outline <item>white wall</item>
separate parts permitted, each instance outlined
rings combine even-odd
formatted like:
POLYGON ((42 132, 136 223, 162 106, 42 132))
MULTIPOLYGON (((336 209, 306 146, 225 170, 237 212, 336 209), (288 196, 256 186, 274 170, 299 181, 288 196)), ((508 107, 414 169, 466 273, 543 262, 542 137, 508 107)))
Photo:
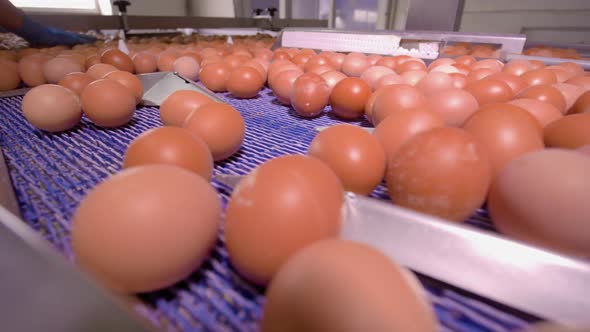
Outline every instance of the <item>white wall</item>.
MULTIPOLYGON (((184 16, 188 15, 193 16, 220 17, 234 17, 234 5, 233 0, 191 0, 192 12, 187 14, 186 9, 186 0, 134 0, 128 8, 128 15, 160 16, 184 16)), ((116 8, 112 11, 116 14, 118 12, 116 8)))
POLYGON ((529 40, 568 43, 590 43, 590 0, 496 0, 492 1, 486 0, 466 0, 460 30, 465 32, 504 33, 526 33, 529 40))

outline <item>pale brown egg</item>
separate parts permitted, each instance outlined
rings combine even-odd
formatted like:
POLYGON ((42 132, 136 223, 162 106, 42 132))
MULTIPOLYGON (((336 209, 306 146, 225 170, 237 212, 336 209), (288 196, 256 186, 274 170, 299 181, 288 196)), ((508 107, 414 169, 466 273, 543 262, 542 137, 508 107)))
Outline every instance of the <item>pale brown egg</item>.
POLYGON ((439 65, 441 66, 437 66, 431 69, 430 72, 441 72, 449 74, 454 73, 460 73, 460 69, 452 65, 439 65))
POLYGON ((71 129, 79 123, 82 116, 81 102, 75 93, 59 85, 47 84, 35 87, 26 93, 22 101, 22 109, 24 117, 35 127, 50 132, 58 132, 71 129))
POLYGON ((333 70, 333 71, 326 72, 320 75, 326 82, 330 90, 330 94, 336 84, 347 77, 346 75, 339 71, 337 71, 333 70))
POLYGON ((402 74, 409 71, 426 71, 426 66, 423 61, 419 61, 418 59, 413 59, 413 58, 406 61, 400 63, 395 67, 395 71, 399 74, 402 74))
POLYGON ((571 62, 564 62, 556 65, 556 66, 561 68, 574 74, 574 76, 576 76, 584 73, 584 70, 579 64, 571 62))
POLYGON ((518 157, 530 152, 543 149, 544 145, 541 133, 542 131, 540 124, 531 114, 515 105, 502 103, 500 104, 488 104, 471 116, 462 127, 480 142, 487 153, 492 166, 492 170, 493 174, 498 174, 506 164, 518 157))
POLYGON ((390 196, 393 202, 398 205, 454 221, 463 221, 481 207, 485 200, 492 175, 490 164, 485 148, 472 136, 461 129, 453 128, 435 128, 416 135, 402 146, 397 153, 389 157, 386 181, 390 196))
MULTIPOLYGON (((32 87, 38 86, 47 83, 47 81, 43 73, 43 69, 44 65, 51 57, 45 55, 39 54, 34 55, 29 55, 24 57, 19 61, 18 66, 18 74, 22 80, 27 86, 32 87)), ((7 71, 3 70, 1 71, 4 73, 7 71)))
POLYGON ((467 66, 471 66, 477 62, 477 61, 473 56, 469 55, 463 55, 454 59, 457 64, 459 64, 467 66))
POLYGON ((244 139, 246 129, 244 120, 239 112, 229 105, 222 103, 208 103, 200 107, 189 115, 183 125, 183 128, 191 132, 201 138, 208 147, 214 160, 218 161, 226 159, 236 153, 240 148, 244 139))
POLYGON ((177 126, 179 127, 183 125, 189 115, 203 105, 214 102, 211 98, 204 94, 191 90, 178 90, 169 95, 162 103, 160 107, 160 117, 164 125, 173 126, 177 126))
POLYGON ((284 64, 286 65, 272 67, 272 64, 268 72, 268 80, 267 78, 268 85, 271 89, 274 87, 275 81, 279 74, 284 71, 289 70, 295 70, 302 71, 298 66, 291 64, 284 64))
POLYGON ((377 125, 388 116, 394 113, 417 108, 428 108, 427 98, 416 88, 409 85, 399 84, 397 85, 393 85, 385 86, 374 102, 372 113, 373 124, 377 125))
POLYGON ((562 118, 553 122, 544 128, 544 142, 547 147, 553 147, 574 149, 586 145, 590 144, 590 123, 590 113, 583 113, 579 114, 574 114, 565 116, 562 118))
POLYGON ((557 80, 558 83, 562 83, 575 76, 576 76, 576 73, 567 70, 562 67, 556 66, 548 66, 545 68, 552 71, 555 73, 557 80))
POLYGON ((192 57, 188 56, 181 56, 176 59, 173 64, 173 71, 177 72, 181 76, 190 80, 196 81, 199 77, 200 66, 198 62, 192 57))
POLYGON ((449 89, 453 87, 453 81, 452 77, 445 73, 435 71, 431 71, 421 80, 416 84, 416 88, 418 88, 425 96, 429 96, 439 91, 449 89))
POLYGON ((578 86, 572 84, 564 83, 558 83, 551 85, 555 88, 562 94, 565 99, 566 103, 565 109, 567 114, 578 99, 583 93, 583 89, 578 86))
POLYGON ((272 88, 273 93, 279 102, 285 105, 290 105, 291 103, 290 97, 293 85, 296 79, 304 73, 298 69, 284 70, 277 74, 276 82, 274 84, 272 88))
POLYGON ((344 195, 339 179, 327 165, 315 158, 305 156, 291 155, 275 158, 265 163, 255 169, 237 185, 232 194, 226 210, 225 229, 225 239, 230 261, 240 274, 255 284, 266 285, 273 277, 279 269, 291 256, 304 247, 317 241, 338 236, 340 229, 342 204, 344 195))
POLYGON ((118 69, 112 65, 99 63, 94 65, 87 70, 86 73, 87 74, 95 80, 101 79, 109 73, 112 72, 117 71, 118 69))
POLYGON ((494 79, 483 79, 481 80, 472 82, 467 84, 465 90, 473 95, 477 100, 480 106, 490 103, 507 102, 513 98, 513 94, 512 90, 509 85, 502 81, 494 79))
POLYGON ((531 63, 532 69, 533 70, 535 70, 544 68, 546 66, 545 63, 539 60, 529 60, 530 65, 531 63))
POLYGON ((378 66, 383 66, 391 69, 394 70, 397 65, 397 61, 393 58, 395 57, 387 56, 385 56, 378 60, 376 64, 378 66))
POLYGON ((386 167, 386 160, 384 152, 378 140, 364 129, 353 125, 342 124, 332 126, 318 133, 309 146, 308 155, 320 159, 331 168, 341 181, 344 190, 363 195, 369 195, 383 179, 386 167))
POLYGON ((411 85, 414 86, 418 84, 428 73, 424 70, 409 70, 411 71, 406 71, 400 74, 400 75, 404 80, 405 84, 411 85))
POLYGON ((336 53, 330 57, 330 59, 335 69, 341 71, 342 69, 343 64, 346 57, 346 55, 342 53, 336 53))
POLYGON ((536 99, 540 101, 549 103, 555 106, 558 110, 564 114, 566 113, 566 102, 565 98, 558 89, 550 85, 536 85, 528 88, 522 91, 518 96, 518 98, 525 98, 536 99))
POLYGON ((556 107, 551 104, 534 99, 527 99, 523 98, 521 99, 515 99, 509 102, 509 103, 517 106, 525 110, 534 117, 535 117, 540 124, 544 128, 550 123, 563 117, 563 115, 556 107))
POLYGON ((243 66, 251 67, 257 70, 265 83, 267 79, 267 68, 270 64, 266 63, 266 67, 263 65, 260 59, 252 59, 243 63, 243 66))
POLYGON ((73 72, 84 72, 84 67, 77 62, 69 58, 60 57, 56 57, 45 62, 43 66, 43 73, 45 78, 48 83, 56 84, 66 75, 73 72))
POLYGON ((507 165, 495 179, 491 189, 488 204, 488 209, 493 222, 501 232, 518 240, 581 257, 590 258, 590 234, 588 230, 588 220, 590 220, 590 210, 587 199, 590 195, 590 158, 576 152, 558 149, 547 149, 524 155, 507 165))
POLYGON ((365 54, 354 52, 350 52, 352 53, 347 54, 342 65, 342 72, 348 76, 356 77, 360 77, 363 72, 370 66, 367 60, 367 58, 365 54))
POLYGON ((584 91, 585 92, 589 90, 590 90, 590 76, 580 76, 569 79, 564 83, 567 83, 572 84, 581 87, 584 91))
POLYGON ((328 103, 330 95, 330 90, 324 79, 319 75, 311 73, 306 73, 299 76, 294 82, 292 87, 290 99, 292 107, 300 116, 307 117, 314 117, 320 114, 328 103))
POLYGON ((428 101, 431 111, 441 116, 447 126, 461 127, 466 120, 479 109, 479 104, 473 95, 461 89, 451 88, 450 89, 442 90, 428 97, 428 101))
POLYGON ((312 68, 314 68, 320 66, 327 66, 331 69, 329 70, 334 70, 334 69, 331 62, 328 57, 327 57, 319 55, 311 57, 306 63, 305 63, 303 68, 305 72, 310 72, 312 68))
POLYGON ((109 128, 121 126, 129 122, 132 118, 135 112, 136 100, 132 92, 120 83, 114 80, 99 79, 86 86, 82 93, 81 98, 82 106, 84 114, 97 126, 109 128))
POLYGON ((377 138, 383 149, 388 160, 394 156, 398 152, 399 148, 417 134, 430 130, 430 129, 444 126, 444 121, 442 117, 436 113, 430 111, 418 109, 404 112, 398 112, 391 115, 379 123, 374 132, 375 137, 377 138))
POLYGON ((496 72, 498 72, 502 70, 504 66, 504 64, 500 61, 496 59, 483 59, 471 65, 472 70, 476 70, 482 68, 488 68, 493 70, 496 72))
POLYGON ((81 96, 82 92, 86 87, 88 85, 94 81, 94 79, 88 75, 84 73, 80 72, 74 72, 69 74, 68 74, 61 79, 58 84, 76 93, 76 95, 81 96))
POLYGON ((279 271, 267 290, 261 325, 262 332, 318 332, 395 331, 433 332, 438 330, 437 323, 432 309, 424 297, 424 291, 413 275, 373 248, 350 241, 338 240, 324 240, 305 248, 289 259, 279 271))
POLYGON ((498 72, 492 69, 488 68, 481 68, 470 71, 466 76, 468 83, 475 81, 481 80, 494 74, 498 73, 498 72))
POLYGON ((386 75, 398 75, 394 71, 387 67, 381 66, 372 66, 368 68, 361 74, 360 78, 367 83, 369 87, 373 90, 375 90, 375 87, 379 79, 386 75))
POLYGON ((367 56, 367 62, 368 62, 370 66, 375 66, 378 61, 382 58, 382 56, 377 54, 371 54, 367 56))
POLYGON ((231 74, 231 69, 226 63, 220 62, 218 63, 208 64, 203 66, 199 75, 201 81, 205 87, 214 92, 223 92, 227 91, 227 81, 231 74))
POLYGON ((427 68, 429 72, 430 71, 431 71, 437 67, 442 66, 449 66, 457 62, 454 59, 450 58, 439 58, 430 63, 427 68))
POLYGON ((126 71, 115 71, 105 75, 104 78, 114 80, 120 83, 131 91, 135 97, 136 103, 140 103, 142 99, 144 90, 143 85, 140 79, 136 76, 126 71))
POLYGON ((160 164, 174 165, 191 171, 209 181, 213 171, 213 160, 208 147, 204 141, 194 133, 186 129, 168 126, 164 126, 151 129, 141 134, 131 142, 126 151, 123 160, 123 168, 129 168, 143 165, 160 164))
POLYGON ((402 84, 406 84, 406 82, 402 76, 394 73, 392 74, 388 74, 381 77, 373 86, 373 91, 375 91, 382 87, 387 85, 402 84))
POLYGON ((229 92, 234 96, 241 99, 254 98, 258 96, 258 92, 263 88, 264 84, 263 78, 257 70, 248 66, 242 66, 232 71, 226 83, 226 86, 229 92))
POLYGON ((157 290, 171 285, 185 278, 198 268, 207 258, 216 241, 221 211, 221 204, 216 192, 203 178, 178 167, 166 165, 151 165, 125 170, 109 178, 91 190, 78 207, 72 221, 72 245, 78 265, 92 274, 107 287, 118 293, 137 293, 157 290))

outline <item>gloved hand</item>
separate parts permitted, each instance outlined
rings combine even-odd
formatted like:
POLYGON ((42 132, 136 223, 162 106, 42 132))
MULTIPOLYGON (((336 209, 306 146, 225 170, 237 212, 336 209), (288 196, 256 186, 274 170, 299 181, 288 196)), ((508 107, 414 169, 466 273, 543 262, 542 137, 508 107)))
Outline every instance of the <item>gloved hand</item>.
POLYGON ((57 28, 47 27, 30 19, 26 14, 23 18, 23 24, 20 30, 10 32, 12 32, 27 40, 31 46, 43 46, 72 45, 90 43, 96 41, 96 38, 69 32, 57 28))

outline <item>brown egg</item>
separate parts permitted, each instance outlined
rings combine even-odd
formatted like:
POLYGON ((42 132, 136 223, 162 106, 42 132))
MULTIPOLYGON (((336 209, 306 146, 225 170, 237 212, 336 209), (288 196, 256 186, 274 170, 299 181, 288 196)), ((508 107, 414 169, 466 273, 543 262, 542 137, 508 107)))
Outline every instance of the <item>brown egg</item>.
POLYGON ((331 62, 327 57, 318 55, 312 57, 305 63, 304 68, 303 68, 305 72, 309 72, 312 68, 319 66, 328 66, 331 70, 335 70, 334 69, 331 62))
POLYGON ((91 67, 96 64, 101 63, 99 55, 94 54, 89 56, 86 59, 84 67, 87 70, 91 67))
POLYGON ((125 170, 109 178, 90 191, 78 207, 72 221, 72 246, 78 264, 112 290, 121 293, 135 293, 153 291, 169 286, 185 278, 199 267, 207 258, 216 241, 221 211, 220 200, 212 186, 200 177, 181 168, 165 165, 152 165, 125 170))
POLYGON ((526 88, 527 88, 527 84, 518 76, 504 72, 499 72, 501 73, 496 73, 486 77, 486 78, 499 80, 504 82, 509 85, 512 90, 514 95, 516 95, 526 88))
POLYGON ((291 103, 290 97, 293 85, 296 79, 304 73, 299 70, 294 70, 292 69, 279 72, 276 79, 272 89, 273 93, 279 102, 285 105, 290 105, 291 103))
POLYGON ((84 73, 80 72, 75 72, 68 74, 61 79, 58 84, 74 92, 77 96, 81 96, 82 92, 90 83, 94 81, 94 79, 88 75, 84 73))
POLYGON ((253 59, 247 61, 243 63, 243 66, 251 67, 257 70, 265 83, 267 79, 267 69, 261 64, 260 60, 253 59))
POLYGON ((541 135, 542 131, 539 123, 535 118, 526 111, 513 104, 488 104, 470 117, 462 127, 479 141, 487 151, 492 167, 493 174, 498 174, 506 164, 520 156, 533 151, 540 150, 544 148, 543 140, 541 135))
POLYGON ((369 195, 381 182, 385 174, 386 160, 384 152, 378 140, 364 129, 353 125, 342 124, 332 126, 318 133, 309 146, 308 155, 319 159, 328 165, 340 179, 344 190, 363 195, 369 195))
POLYGON ((544 68, 546 66, 545 63, 539 60, 529 60, 530 65, 531 63, 531 68, 532 70, 536 70, 544 68))
POLYGON ((47 84, 35 87, 27 92, 23 98, 22 103, 22 109, 24 117, 35 127, 50 132, 58 132, 71 129, 79 123, 82 116, 81 104, 77 95, 71 91, 59 85, 47 84))
POLYGON ((249 59, 239 55, 233 55, 233 54, 225 57, 223 61, 225 61, 223 62, 229 65, 229 66, 232 70, 237 69, 237 68, 242 66, 243 63, 249 60, 249 59))
POLYGON ((342 69, 343 64, 346 57, 346 55, 342 53, 334 53, 330 58, 335 70, 337 70, 341 71, 342 69))
POLYGON ((308 54, 300 54, 302 53, 298 54, 292 58, 292 62, 302 69, 303 69, 305 65, 309 60, 312 56, 308 54))
POLYGON ((140 103, 142 99, 144 90, 141 80, 134 75, 126 71, 114 71, 104 76, 105 79, 109 79, 114 80, 120 83, 131 91, 135 97, 136 103, 140 103))
POLYGON ((292 64, 288 64, 277 67, 269 68, 268 75, 268 85, 271 89, 274 87, 275 81, 278 76, 281 72, 289 70, 293 70, 302 71, 300 68, 292 64))
POLYGON ((571 62, 564 62, 556 65, 556 67, 559 67, 574 74, 575 75, 579 75, 584 73, 584 69, 579 65, 575 63, 571 62))
POLYGON ((371 54, 367 56, 367 60, 370 66, 375 66, 378 61, 382 58, 382 56, 377 54, 371 54))
POLYGON ((411 71, 406 71, 400 74, 400 76, 404 79, 405 83, 406 84, 414 86, 418 84, 428 73, 424 70, 409 70, 411 71))
POLYGON ((110 73, 119 70, 115 67, 111 65, 99 63, 94 65, 87 70, 86 73, 87 74, 95 80, 101 79, 105 76, 110 73))
POLYGON ((460 73, 459 67, 458 69, 457 67, 450 65, 440 65, 431 69, 430 72, 440 72, 448 74, 453 73, 460 73))
POLYGON ((201 63, 202 59, 202 58, 197 52, 191 51, 185 51, 183 52, 182 52, 181 56, 186 56, 192 58, 199 64, 201 63))
POLYGON ((364 107, 371 94, 371 90, 368 84, 360 78, 350 77, 342 80, 335 85, 330 95, 330 104, 332 107, 332 112, 341 118, 346 119, 355 119, 362 116, 364 113, 364 107))
POLYGON ((73 72, 84 72, 84 67, 77 62, 69 58, 61 57, 56 57, 45 62, 43 66, 43 73, 47 82, 49 83, 56 84, 66 75, 73 72))
POLYGON ((555 73, 557 80, 558 84, 564 82, 573 77, 576 76, 576 73, 571 72, 561 67, 557 66, 547 66, 546 69, 551 70, 555 73))
MULTIPOLYGON (((160 53, 157 58, 157 67, 159 71, 172 71, 174 62, 178 57, 180 55, 176 52, 172 51, 166 51, 161 53, 160 53)), ((206 64, 202 64, 203 67, 206 64)))
POLYGON ((394 73, 392 74, 388 74, 381 77, 373 86, 373 91, 375 91, 384 86, 398 84, 406 84, 404 78, 400 75, 394 73))
POLYGON ((553 147, 574 149, 586 145, 590 144, 590 123, 590 113, 583 113, 579 114, 568 115, 560 119, 553 122, 544 128, 544 142, 547 147, 553 147))
POLYGON ((283 263, 300 249, 319 240, 338 236, 340 229, 342 204, 344 195, 340 181, 328 166, 316 158, 294 155, 274 158, 258 167, 239 183, 233 192, 226 210, 225 229, 225 239, 230 261, 240 274, 255 284, 266 285, 273 277, 283 263))
POLYGON ((261 325, 262 332, 318 332, 331 331, 335 332, 372 331, 396 331, 433 332, 439 330, 431 307, 424 297, 424 291, 413 275, 376 250, 365 245, 343 240, 324 240, 305 248, 289 259, 279 271, 267 290, 261 325))
POLYGON ((97 126, 109 128, 114 127, 121 126, 129 122, 132 118, 135 112, 136 101, 132 92, 124 86, 115 80, 99 79, 89 84, 83 91, 81 97, 82 107, 85 115, 97 126))
POLYGON ((426 96, 431 95, 439 91, 449 89, 453 87, 453 81, 452 77, 445 73, 436 71, 432 71, 416 84, 416 87, 426 96))
POLYGON ((564 83, 567 83, 572 84, 582 88, 585 92, 589 90, 590 90, 590 77, 588 76, 580 76, 569 79, 564 83))
POLYGON ((245 134, 245 123, 240 113, 228 104, 220 103, 209 103, 200 107, 195 111, 190 114, 184 123, 183 127, 201 138, 207 145, 215 161, 225 160, 237 152, 241 147, 245 134))
POLYGON ((447 126, 459 127, 474 113, 478 110, 479 104, 473 95, 461 89, 453 88, 440 91, 429 96, 428 101, 431 111, 440 115, 447 126))
POLYGON ((165 126, 151 129, 143 133, 133 140, 126 150, 123 160, 123 168, 129 168, 143 165, 160 164, 175 165, 186 169, 197 174, 209 182, 213 171, 213 160, 210 152, 205 142, 198 136, 192 132, 183 128, 165 126))
POLYGON ((427 68, 428 68, 428 71, 431 71, 437 67, 442 66, 449 66, 455 63, 455 60, 450 58, 439 58, 430 63, 427 68))
POLYGON ((200 74, 200 81, 210 90, 214 92, 223 92, 227 91, 227 81, 231 74, 231 70, 229 66, 225 63, 220 62, 207 65, 202 68, 200 74))
POLYGON ((330 90, 324 79, 319 75, 311 73, 305 73, 297 78, 293 84, 290 98, 293 109, 300 115, 304 117, 314 117, 320 114, 328 103, 330 95, 330 90))
POLYGON ((476 70, 480 68, 488 68, 493 70, 496 72, 498 72, 502 70, 504 66, 504 64, 500 61, 496 59, 485 59, 478 61, 472 65, 471 66, 472 70, 476 70))
POLYGON ((458 72, 466 76, 470 74, 471 72, 471 67, 469 67, 469 66, 456 63, 451 66, 455 67, 458 71, 458 72))
POLYGON ((410 71, 426 71, 426 67, 424 63, 417 61, 406 61, 396 66, 395 71, 399 74, 401 74, 410 71))
POLYGON ((342 65, 342 72, 348 76, 356 77, 360 77, 363 72, 370 66, 367 60, 367 58, 365 54, 355 52, 351 52, 345 56, 344 61, 342 65))
POLYGON ((372 111, 373 124, 377 125, 388 116, 397 112, 405 111, 410 109, 421 108, 427 108, 428 106, 427 100, 419 90, 409 85, 400 84, 396 85, 385 86, 379 96, 375 99, 372 111))
POLYGON ((373 119, 373 110, 375 101, 383 91, 385 89, 382 87, 373 92, 370 96, 365 105, 365 118, 368 122, 372 123, 373 119))
POLYGON ((231 73, 226 83, 226 86, 229 92, 234 96, 238 98, 253 98, 258 96, 258 93, 264 85, 264 80, 256 69, 248 66, 243 66, 234 70, 231 73))
POLYGON ((287 52, 281 51, 275 51, 273 56, 273 60, 288 60, 291 58, 289 54, 287 52))
MULTIPOLYGON (((51 57, 39 54, 37 55, 32 55, 26 56, 21 59, 18 64, 18 74, 22 80, 27 86, 32 87, 38 86, 47 83, 47 82, 43 73, 43 69, 44 65, 51 57)), ((5 73, 6 69, 1 71, 5 73)))
POLYGON ((550 123, 563 117, 562 113, 553 105, 548 103, 542 102, 536 99, 516 99, 509 102, 509 104, 515 105, 525 110, 534 117, 535 117, 540 124, 543 128, 550 123))
POLYGON ((464 65, 469 66, 471 66, 476 63, 477 60, 472 56, 468 55, 462 55, 464 56, 460 56, 454 59, 455 61, 455 63, 464 65))
POLYGON ((314 73, 318 75, 322 75, 324 73, 329 72, 334 70, 335 69, 331 66, 327 65, 317 65, 319 66, 312 67, 306 72, 313 73, 314 73))
POLYGON ((421 212, 430 214, 453 221, 462 221, 474 213, 484 203, 491 179, 491 172, 490 163, 484 147, 472 136, 461 129, 453 128, 435 128, 416 135, 402 146, 394 156, 389 156, 386 178, 387 185, 391 199, 395 204, 421 212))
POLYGON ((499 72, 489 68, 479 68, 468 73, 466 78, 469 84, 470 83, 474 81, 477 81, 490 76, 499 72))
POLYGON ((451 73, 449 74, 453 80, 453 87, 459 89, 464 89, 467 84, 467 80, 466 75, 459 73, 451 73))
POLYGON ((199 63, 192 57, 188 56, 180 56, 174 61, 172 70, 177 73, 181 76, 187 79, 195 81, 198 80, 199 75, 200 67, 199 63))
POLYGON ((333 71, 326 72, 320 75, 326 82, 331 92, 336 84, 347 77, 346 75, 339 71, 331 70, 333 71))
POLYGON ((173 126, 182 126, 190 114, 202 106, 209 103, 213 103, 214 101, 206 95, 192 90, 177 90, 168 96, 162 103, 160 107, 160 117, 164 125, 173 126))
POLYGON ((542 68, 544 69, 538 69, 529 71, 520 76, 525 82, 528 86, 537 85, 553 84, 557 83, 557 77, 554 72, 548 69, 542 68))
POLYGON ((555 88, 562 94, 565 99, 566 103, 566 114, 568 113, 574 104, 583 93, 583 89, 578 86, 572 84, 564 83, 558 83, 551 85, 555 88))
POLYGON ((374 134, 383 148, 385 155, 388 159, 394 156, 402 145, 418 134, 429 130, 435 128, 444 126, 443 118, 439 115, 433 112, 424 110, 417 109, 404 112, 398 112, 391 115, 379 123, 375 130, 374 134))
POLYGON ((569 111, 569 113, 574 114, 579 113, 583 113, 587 112, 590 113, 590 91, 586 91, 577 98, 576 101, 569 111))
POLYGON ((536 85, 528 88, 521 92, 518 96, 518 98, 525 98, 536 99, 540 101, 549 103, 555 106, 561 113, 566 113, 566 101, 564 97, 559 90, 554 87, 550 85, 536 85))
POLYGON ((134 73, 135 71, 134 63, 128 55, 117 49, 110 49, 101 54, 101 62, 107 64, 113 65, 115 67, 119 70, 134 73))
POLYGON ((391 69, 394 70, 397 65, 397 61, 392 57, 391 56, 387 56, 380 58, 375 65, 379 66, 383 66, 391 69))
POLYGON ((501 232, 515 239, 573 255, 590 258, 590 239, 588 229, 588 220, 590 220, 590 210, 587 199, 590 195, 590 158, 576 152, 558 149, 547 149, 524 155, 507 165, 495 179, 490 192, 488 207, 492 220, 501 232))
POLYGON ((516 76, 520 76, 527 72, 531 70, 533 70, 532 66, 530 62, 526 60, 516 59, 509 61, 503 68, 502 71, 507 74, 515 75, 516 76))
POLYGON ((205 57, 200 63, 201 68, 203 68, 208 65, 216 63, 223 63, 223 58, 219 56, 212 56, 208 57, 205 57))
POLYGON ((505 102, 512 100, 513 94, 512 90, 509 85, 502 81, 494 79, 482 79, 484 80, 475 81, 467 84, 465 91, 469 92, 476 98, 480 106, 490 103, 505 102))

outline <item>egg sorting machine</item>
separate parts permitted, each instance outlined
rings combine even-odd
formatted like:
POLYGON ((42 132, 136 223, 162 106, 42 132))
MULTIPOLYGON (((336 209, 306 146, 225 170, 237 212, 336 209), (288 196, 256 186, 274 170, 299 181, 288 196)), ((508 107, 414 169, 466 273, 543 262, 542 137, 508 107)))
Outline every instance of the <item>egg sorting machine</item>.
MULTIPOLYGON (((159 73, 142 78, 147 85, 144 105, 137 110, 134 121, 125 127, 107 130, 98 128, 85 119, 73 130, 55 135, 47 135, 29 126, 20 112, 21 92, 4 95, 0 100, 3 115, 0 119, 1 145, 5 161, 1 163, 2 199, 0 237, 2 262, 9 262, 9 271, 4 271, 2 310, 3 319, 9 330, 48 330, 75 331, 87 326, 100 330, 138 331, 145 328, 104 292, 73 269, 53 249, 71 260, 72 254, 69 239, 69 220, 78 203, 90 188, 120 168, 122 155, 130 141, 145 130, 161 125, 158 109, 154 107, 166 92, 192 83, 168 74, 159 73)), ((427 289, 443 330, 462 331, 514 331, 542 319, 568 323, 584 319, 590 307, 586 293, 590 284, 590 267, 588 263, 523 245, 496 235, 485 211, 481 210, 467 221, 467 226, 452 225, 438 219, 394 207, 378 201, 388 199, 384 186, 379 186, 370 199, 348 197, 349 214, 342 236, 374 245, 417 273, 427 289)), ((161 291, 139 295, 144 304, 135 305, 136 312, 158 327, 176 330, 235 331, 254 331, 261 314, 262 291, 247 284, 231 269, 221 234, 217 246, 206 264, 187 280, 161 291)), ((319 127, 337 124, 342 122, 327 115, 311 120, 300 119, 287 107, 275 104, 269 90, 265 89, 255 99, 237 100, 224 93, 215 96, 240 111, 247 125, 246 137, 241 152, 226 161, 216 164, 213 184, 226 205, 236 176, 243 175, 264 161, 283 154, 304 153, 319 127)), ((390 32, 374 35, 395 43, 388 51, 395 52, 403 38, 428 41, 422 50, 430 57, 442 38, 476 42, 475 37, 506 47, 505 57, 523 47, 524 36, 479 36, 452 33, 390 32)), ((283 31, 277 43, 282 46, 307 47, 311 45, 289 44, 289 37, 321 33, 367 41, 369 35, 318 30, 288 30, 283 31)), ((369 51, 347 39, 345 51, 369 51)), ((357 120, 356 125, 368 127, 368 123, 357 120)), ((301 38, 300 41, 315 42, 313 38, 301 38)))

